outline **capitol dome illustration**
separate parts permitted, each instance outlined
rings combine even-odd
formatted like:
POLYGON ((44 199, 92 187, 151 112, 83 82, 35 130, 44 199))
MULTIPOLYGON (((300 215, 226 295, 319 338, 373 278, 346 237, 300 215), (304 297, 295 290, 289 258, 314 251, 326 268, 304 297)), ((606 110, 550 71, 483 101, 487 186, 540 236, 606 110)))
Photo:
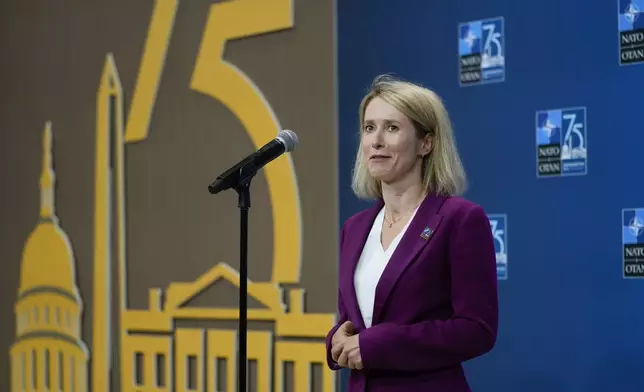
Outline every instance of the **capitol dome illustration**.
POLYGON ((39 222, 26 241, 22 257, 20 283, 15 307, 16 338, 11 350, 12 392, 35 390, 54 390, 64 392, 83 392, 87 390, 87 372, 88 350, 81 338, 82 301, 75 283, 75 266, 73 252, 69 239, 58 223, 54 207, 54 192, 55 176, 53 171, 51 122, 45 125, 43 145, 43 166, 40 180, 41 200, 39 222))

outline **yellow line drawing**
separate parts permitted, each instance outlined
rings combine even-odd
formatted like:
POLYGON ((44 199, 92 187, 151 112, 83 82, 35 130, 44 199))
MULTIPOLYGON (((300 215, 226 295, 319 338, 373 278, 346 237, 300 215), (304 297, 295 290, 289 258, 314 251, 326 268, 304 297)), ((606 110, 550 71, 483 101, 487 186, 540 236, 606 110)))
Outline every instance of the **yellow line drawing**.
MULTIPOLYGON (((171 282, 164 293, 160 288, 150 288, 148 310, 129 309, 127 305, 126 215, 124 147, 126 143, 146 140, 179 0, 156 0, 127 122, 124 117, 123 91, 114 56, 107 54, 96 98, 95 190, 94 201, 94 256, 91 366, 88 362, 89 353, 81 339, 80 319, 82 304, 75 282, 72 250, 64 233, 57 224, 53 206, 53 171, 51 161, 51 124, 47 122, 43 160, 41 221, 24 248, 19 296, 16 306, 17 338, 12 350, 12 391, 51 390, 82 392, 88 390, 87 367, 92 366, 91 392, 111 392, 112 363, 118 362, 120 369, 120 392, 156 391, 236 391, 236 331, 218 327, 186 326, 186 322, 217 322, 238 320, 238 309, 192 306, 191 301, 222 279, 240 287, 239 273, 224 262, 217 263, 191 282, 171 282), (112 300, 118 303, 119 331, 112 337, 112 300), (113 298, 111 270, 115 262, 117 267, 117 298, 113 298), (110 358, 117 344, 120 358, 110 358)), ((301 222, 297 181, 291 158, 286 154, 265 167, 273 218, 273 273, 269 282, 248 282, 248 293, 262 304, 262 309, 248 309, 248 320, 270 322, 271 330, 248 330, 248 361, 255 368, 257 392, 279 391, 287 381, 284 371, 285 364, 293 364, 293 384, 296 391, 305 392, 312 389, 312 365, 320 369, 319 389, 324 392, 336 391, 334 374, 324 366, 326 333, 335 321, 334 313, 312 314, 304 311, 304 288, 289 288, 284 297, 282 284, 299 284, 301 261, 301 222)), ((278 120, 258 87, 240 69, 222 59, 227 40, 293 28, 293 0, 236 0, 213 4, 210 9, 190 87, 219 101, 237 116, 257 148, 276 136, 281 127, 278 120)))
POLYGON ((10 350, 12 373, 11 391, 70 391, 87 392, 87 373, 88 351, 85 344, 81 339, 81 318, 83 307, 76 283, 74 255, 69 239, 58 223, 54 200, 55 178, 52 153, 52 123, 46 122, 43 141, 42 171, 40 181, 41 200, 40 221, 29 237, 24 247, 21 268, 20 286, 15 307, 16 325, 16 339, 10 350))
POLYGON ((146 139, 148 135, 150 122, 165 62, 169 42, 174 25, 179 0, 155 0, 152 16, 143 52, 136 84, 134 90, 124 139, 128 142, 134 142, 146 139))
POLYGON ((116 253, 118 269, 118 297, 119 309, 124 309, 126 300, 125 253, 125 215, 123 115, 122 87, 117 71, 113 56, 107 54, 97 96, 97 107, 95 165, 94 245, 93 315, 92 374, 92 392, 111 392, 110 383, 110 370, 112 347, 111 332, 111 303, 112 299, 111 284, 112 256, 112 199, 116 200, 116 253))
MULTIPOLYGON (((280 129, 279 123, 269 104, 257 86, 239 68, 223 60, 225 45, 228 40, 292 28, 294 24, 293 15, 293 0, 240 0, 218 3, 211 6, 191 82, 191 88, 217 99, 235 114, 249 134, 253 143, 257 149, 276 136, 280 129)), ((301 261, 301 233, 300 204, 296 177, 290 155, 283 155, 264 168, 271 202, 274 240, 272 280, 275 284, 298 283, 300 279, 301 261)))

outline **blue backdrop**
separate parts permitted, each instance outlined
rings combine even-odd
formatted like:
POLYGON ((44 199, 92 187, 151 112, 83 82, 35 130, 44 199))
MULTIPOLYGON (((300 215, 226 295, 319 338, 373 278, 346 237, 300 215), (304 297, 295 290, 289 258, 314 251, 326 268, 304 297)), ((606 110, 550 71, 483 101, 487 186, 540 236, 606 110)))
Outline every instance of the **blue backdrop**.
MULTIPOLYGON (((644 312, 638 301, 644 297, 644 283, 637 265, 624 267, 624 239, 638 243, 644 222, 630 209, 644 206, 644 182, 640 177, 644 134, 640 120, 644 98, 644 64, 640 65, 643 37, 637 34, 644 19, 644 4, 627 1, 574 1, 546 0, 535 2, 500 0, 474 1, 455 0, 445 1, 409 0, 400 3, 355 0, 338 2, 339 109, 340 119, 340 183, 341 222, 367 205, 356 200, 350 191, 350 173, 357 146, 358 104, 374 76, 389 72, 432 88, 443 97, 454 123, 457 140, 471 184, 466 197, 482 205, 489 214, 503 214, 507 219, 503 240, 507 253, 507 276, 499 276, 500 328, 497 346, 490 354, 465 364, 474 391, 507 392, 644 390, 644 312), (490 66, 481 70, 481 59, 490 66)), ((637 255, 637 244, 626 250, 637 255)))

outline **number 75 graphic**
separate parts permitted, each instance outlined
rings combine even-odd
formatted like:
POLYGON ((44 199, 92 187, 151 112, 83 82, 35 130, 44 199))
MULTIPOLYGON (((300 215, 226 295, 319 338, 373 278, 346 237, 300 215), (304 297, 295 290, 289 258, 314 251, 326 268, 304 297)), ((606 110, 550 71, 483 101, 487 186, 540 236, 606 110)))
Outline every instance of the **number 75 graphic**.
POLYGON ((488 214, 488 218, 490 222, 490 226, 492 233, 495 245, 495 249, 497 256, 501 255, 505 256, 507 252, 506 246, 507 234, 506 235, 507 227, 507 216, 504 214, 488 214))

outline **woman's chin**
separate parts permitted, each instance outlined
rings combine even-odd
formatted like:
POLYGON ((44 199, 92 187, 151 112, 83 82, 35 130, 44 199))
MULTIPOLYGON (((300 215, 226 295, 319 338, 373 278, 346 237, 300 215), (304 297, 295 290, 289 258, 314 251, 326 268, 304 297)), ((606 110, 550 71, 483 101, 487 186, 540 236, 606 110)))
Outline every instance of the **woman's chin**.
POLYGON ((384 182, 390 182, 392 177, 390 172, 386 171, 374 170, 375 171, 370 171, 370 173, 371 177, 377 181, 384 182))

